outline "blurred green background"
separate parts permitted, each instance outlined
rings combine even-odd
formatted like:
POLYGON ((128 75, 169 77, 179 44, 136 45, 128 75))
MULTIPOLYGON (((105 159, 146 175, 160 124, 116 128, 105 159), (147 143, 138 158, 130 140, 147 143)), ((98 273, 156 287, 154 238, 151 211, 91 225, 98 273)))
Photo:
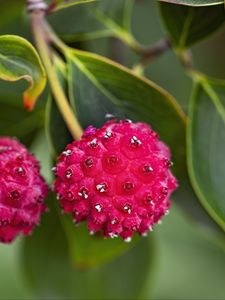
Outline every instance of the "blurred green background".
MULTIPOLYGON (((154 233, 155 243, 154 270, 145 285, 145 291, 139 295, 141 299, 225 299, 225 241, 218 242, 213 236, 199 228, 197 224, 178 207, 173 205, 171 212, 163 221, 162 225, 158 225, 154 233)), ((45 159, 45 147, 39 147, 35 137, 40 138, 39 132, 44 123, 44 110, 45 94, 42 98, 32 118, 28 113, 23 111, 20 92, 24 89, 25 83, 10 84, 0 81, 0 135, 18 135, 25 144, 32 145, 32 149, 41 160, 45 159), (30 131, 24 135, 23 131, 24 127, 29 127, 30 131), (38 122, 34 121, 35 117, 38 122)), ((37 296, 28 282, 23 271, 23 259, 21 261, 22 237, 11 245, 0 245, 0 299, 37 299, 37 296)), ((191 90, 191 81, 185 74, 173 51, 169 51, 149 65, 146 70, 146 76, 166 89, 175 96, 186 112, 191 90)), ((225 62, 223 58, 225 51, 225 27, 193 48, 193 54, 195 65, 202 71, 209 75, 221 78, 225 78, 225 62)), ((135 2, 132 20, 132 28, 136 39, 146 45, 152 44, 165 35, 162 26, 157 9, 157 3, 153 0, 140 0, 135 2)), ((9 6, 7 1, 2 0, 0 4, 2 8, 0 26, 0 34, 18 34, 31 40, 28 20, 23 1, 12 1, 9 6)), ((77 46, 115 59, 130 67, 138 62, 138 56, 120 42, 113 38, 71 43, 77 46)), ((68 28, 73 32, 78 32, 89 26, 94 26, 89 19, 77 19, 79 7, 74 7, 55 14, 50 20, 57 31, 62 35, 68 32, 68 28)), ((120 9, 111 9, 108 13, 113 14, 117 21, 120 17, 120 9)), ((130 290, 125 277, 120 279, 125 289, 130 290)), ((58 270, 62 277, 68 276, 62 270, 58 270)), ((48 178, 47 168, 43 171, 43 175, 48 178)), ((83 279, 83 289, 89 289, 83 279)), ((140 272, 140 270, 132 269, 132 272, 140 272)), ((143 252, 142 259, 145 263, 145 256, 143 252)), ((122 0, 110 0, 114 3, 122 0)), ((118 277, 121 272, 118 268, 118 277)), ((49 300, 54 296, 49 295, 49 300)))

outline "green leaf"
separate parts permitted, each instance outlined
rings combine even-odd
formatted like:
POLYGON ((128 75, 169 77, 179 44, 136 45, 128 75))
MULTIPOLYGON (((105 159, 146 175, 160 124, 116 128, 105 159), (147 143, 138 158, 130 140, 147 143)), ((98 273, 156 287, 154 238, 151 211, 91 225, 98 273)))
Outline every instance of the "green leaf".
POLYGON ((97 0, 53 0, 51 5, 52 7, 51 11, 56 11, 73 6, 75 5, 87 3, 94 2, 97 0))
POLYGON ((105 120, 104 115, 107 113, 113 113, 117 115, 117 111, 120 111, 120 116, 125 117, 129 117, 134 120, 140 120, 151 124, 153 128, 159 133, 161 138, 171 147, 176 170, 179 174, 182 173, 185 167, 185 149, 184 145, 185 135, 185 117, 183 113, 173 97, 155 84, 144 78, 133 74, 130 70, 103 57, 93 54, 76 50, 72 50, 66 53, 68 63, 69 81, 69 89, 71 101, 76 109, 78 117, 84 127, 90 124, 98 126, 103 124, 105 120))
POLYGON ((48 18, 52 26, 57 33, 63 40, 68 42, 81 41, 90 39, 95 38, 102 37, 110 35, 109 30, 104 27, 94 16, 92 13, 92 9, 96 9, 97 3, 93 2, 88 5, 82 4, 65 10, 61 10, 53 14, 48 18))
POLYGON ((21 142, 29 145, 32 141, 35 135, 36 131, 43 127, 44 121, 44 113, 42 105, 38 105, 37 109, 31 114, 24 110, 22 103, 20 100, 20 93, 24 88, 24 84, 20 84, 23 82, 18 82, 13 84, 5 81, 0 81, 0 136, 14 136, 20 139, 21 142))
POLYGON ((97 1, 93 2, 88 5, 83 4, 73 7, 68 10, 62 10, 50 16, 50 21, 55 30, 61 37, 64 41, 71 42, 82 41, 101 38, 108 37, 122 37, 129 38, 127 31, 130 31, 130 26, 131 14, 134 0, 123 0, 117 1, 106 0, 102 1, 97 1), (98 15, 101 13, 103 17, 98 15))
POLYGON ((222 4, 225 2, 222 0, 159 0, 159 1, 171 3, 183 5, 192 6, 210 6, 215 5, 222 4))
POLYGON ((39 96, 42 92, 46 84, 46 77, 44 69, 41 63, 38 55, 36 51, 30 43, 26 40, 18 36, 10 35, 0 36, 0 78, 4 80, 11 81, 16 81, 21 79, 25 79, 29 83, 29 87, 25 91, 23 94, 24 104, 28 110, 32 110, 39 96))
POLYGON ((220 5, 207 7, 200 7, 196 8, 160 2, 159 3, 159 7, 163 22, 168 33, 175 48, 179 51, 184 50, 200 40, 207 37, 224 24, 225 18, 224 5, 220 5))
POLYGON ((190 105, 189 115, 190 119, 188 129, 187 143, 188 145, 188 165, 190 177, 194 188, 202 204, 208 212, 221 227, 225 230, 225 186, 224 182, 225 174, 225 169, 224 165, 225 157, 225 85, 221 85, 218 83, 207 81, 202 81, 195 85, 190 105))
POLYGON ((71 260, 76 267, 83 268, 89 268, 98 266, 103 264, 109 261, 125 252, 133 247, 138 239, 137 237, 130 243, 125 243, 121 238, 111 239, 104 239, 102 235, 95 235, 93 236, 88 233, 86 223, 83 224, 76 227, 74 225, 71 218, 64 217, 62 221, 64 225, 64 228, 67 233, 71 260))
MULTIPOLYGON (((136 299, 145 287, 150 278, 149 277, 154 270, 153 266, 155 261, 155 247, 152 239, 141 239, 135 247, 106 265, 97 268, 87 269, 83 265, 83 268, 77 268, 71 264, 68 253, 68 246, 66 236, 61 226, 58 213, 54 205, 57 200, 51 197, 48 204, 51 208, 50 212, 43 217, 41 226, 35 230, 32 236, 24 240, 24 245, 22 254, 23 260, 23 264, 26 276, 34 290, 35 296, 41 299, 65 299, 69 298, 74 299, 136 299)), ((112 249, 115 244, 111 244, 112 249)))

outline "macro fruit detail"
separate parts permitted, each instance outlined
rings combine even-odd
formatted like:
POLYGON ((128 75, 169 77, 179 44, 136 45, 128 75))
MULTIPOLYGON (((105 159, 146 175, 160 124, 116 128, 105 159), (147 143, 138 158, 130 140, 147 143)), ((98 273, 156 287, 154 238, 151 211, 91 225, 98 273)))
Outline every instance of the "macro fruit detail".
POLYGON ((44 202, 48 192, 48 187, 44 180, 40 174, 40 169, 39 164, 33 155, 29 153, 27 149, 16 140, 6 137, 1 137, 0 140, 0 241, 4 243, 9 243, 13 240, 20 234, 29 235, 35 226, 39 224, 41 215, 46 209, 44 202))
POLYGON ((92 234, 98 232, 103 233, 105 237, 115 237, 120 236, 126 241, 130 241, 135 231, 144 236, 153 229, 153 225, 159 222, 163 215, 168 214, 170 205, 170 195, 177 187, 177 182, 170 170, 171 163, 169 149, 164 143, 160 141, 158 135, 145 123, 133 123, 129 120, 124 120, 117 122, 113 120, 108 122, 99 130, 89 125, 80 141, 75 141, 67 146, 64 152, 59 156, 57 165, 54 169, 56 176, 54 187, 61 206, 65 213, 71 213, 76 224, 87 219, 88 230, 92 234))

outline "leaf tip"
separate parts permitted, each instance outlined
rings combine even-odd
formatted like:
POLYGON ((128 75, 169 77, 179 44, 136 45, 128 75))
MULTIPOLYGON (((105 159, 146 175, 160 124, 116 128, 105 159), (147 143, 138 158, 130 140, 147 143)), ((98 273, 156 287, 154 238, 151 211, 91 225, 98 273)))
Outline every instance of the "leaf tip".
POLYGON ((31 112, 34 108, 36 102, 36 98, 28 96, 29 95, 24 94, 23 97, 24 107, 27 111, 31 112))

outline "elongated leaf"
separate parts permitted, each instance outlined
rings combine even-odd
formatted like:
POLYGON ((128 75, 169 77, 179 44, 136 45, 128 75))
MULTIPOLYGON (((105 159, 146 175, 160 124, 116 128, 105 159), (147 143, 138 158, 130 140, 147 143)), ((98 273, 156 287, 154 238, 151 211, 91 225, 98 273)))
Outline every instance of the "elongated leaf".
POLYGON ((220 5, 207 7, 199 7, 197 8, 184 6, 161 2, 159 2, 159 7, 161 14, 163 22, 168 33, 174 46, 177 50, 181 51, 195 43, 211 34, 216 30, 223 25, 225 20, 225 16, 224 5, 220 5))
POLYGON ((23 265, 28 279, 31 283, 37 297, 41 299, 132 299, 136 299, 139 295, 149 279, 148 276, 154 271, 153 267, 154 257, 154 245, 152 239, 142 239, 136 246, 120 257, 104 266, 88 270, 85 265, 79 269, 72 265, 68 255, 68 247, 65 233, 62 228, 54 205, 55 199, 51 198, 49 204, 51 208, 50 212, 43 217, 42 224, 34 233, 31 237, 27 238, 24 242, 23 257, 23 265))
POLYGON ((188 164, 191 181, 200 200, 209 213, 218 223, 225 230, 225 186, 224 182, 225 174, 225 99, 225 86, 221 86, 214 83, 206 82, 203 84, 196 84, 191 101, 190 108, 190 120, 188 130, 188 164))
POLYGON ((73 7, 69 9, 61 10, 56 12, 50 16, 49 20, 54 29, 61 38, 66 41, 72 42, 77 41, 81 41, 85 40, 104 36, 108 36, 109 30, 104 27, 94 16, 91 11, 96 9, 98 2, 94 2, 87 5, 83 4, 73 7))
POLYGON ((23 93, 24 103, 25 106, 28 110, 32 110, 39 96, 43 90, 45 86, 46 82, 46 75, 36 51, 30 43, 26 40, 18 36, 9 35, 5 35, 0 37, 0 78, 4 80, 11 81, 16 81, 22 79, 28 81, 29 85, 28 89, 23 93))
POLYGON ((184 153, 185 125, 185 117, 173 97, 150 81, 141 77, 136 76, 128 69, 105 58, 89 53, 73 50, 67 53, 69 67, 69 84, 71 100, 76 108, 78 117, 84 126, 91 124, 98 126, 104 122, 104 117, 105 113, 115 113, 119 110, 126 116, 136 120, 144 121, 151 124, 156 131, 160 134, 161 138, 169 144, 172 150, 174 160, 177 171, 183 172, 185 164, 184 153))
POLYGON ((118 31, 125 36, 125 32, 129 30, 133 0, 122 0, 116 1, 106 0, 102 1, 103 0, 90 3, 89 5, 83 4, 78 5, 66 10, 61 10, 51 15, 49 19, 52 25, 62 39, 68 42, 81 41, 100 38, 107 37, 118 36, 118 31), (100 11, 105 17, 101 18, 101 17, 97 15, 96 11, 100 11), (111 20, 110 25, 105 21, 105 19, 111 20))
POLYGON ((223 0, 159 0, 159 1, 171 3, 183 5, 192 6, 210 6, 214 5, 223 4, 223 0))

